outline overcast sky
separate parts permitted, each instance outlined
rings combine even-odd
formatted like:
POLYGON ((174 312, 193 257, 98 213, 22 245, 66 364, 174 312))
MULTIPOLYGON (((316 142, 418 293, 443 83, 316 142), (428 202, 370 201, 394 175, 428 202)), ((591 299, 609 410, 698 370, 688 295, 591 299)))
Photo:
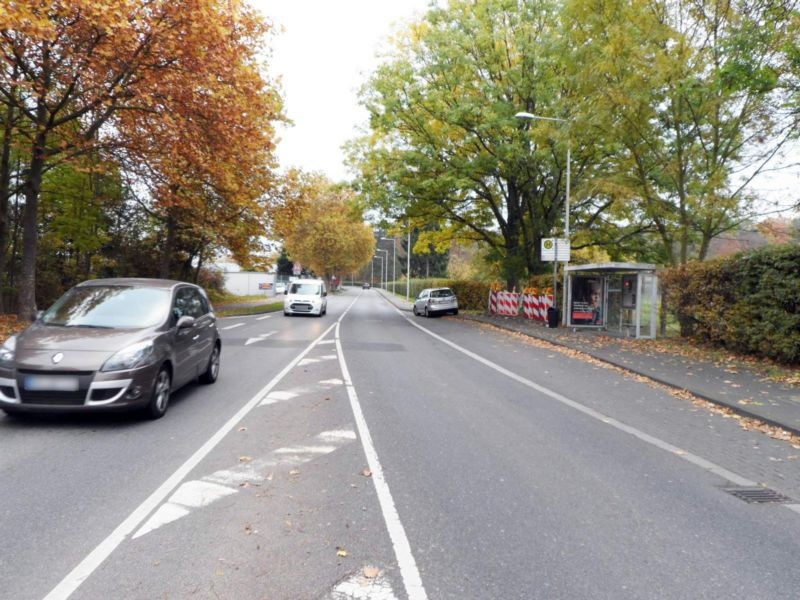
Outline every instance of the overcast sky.
POLYGON ((336 181, 350 178, 343 164, 341 146, 357 135, 356 127, 366 122, 366 112, 358 105, 357 94, 359 88, 377 65, 376 54, 394 30, 392 26, 424 13, 429 0, 250 0, 251 4, 285 31, 277 34, 273 44, 274 54, 270 63, 272 76, 281 76, 286 113, 295 124, 288 128, 281 128, 278 155, 282 168, 299 167, 306 171, 319 171, 336 181))

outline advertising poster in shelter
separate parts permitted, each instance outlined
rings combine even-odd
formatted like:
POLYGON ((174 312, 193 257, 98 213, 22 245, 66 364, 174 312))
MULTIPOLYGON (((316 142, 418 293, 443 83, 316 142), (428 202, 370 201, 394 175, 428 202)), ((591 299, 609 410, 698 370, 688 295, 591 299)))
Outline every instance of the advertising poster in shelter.
POLYGON ((603 283, 601 278, 597 277, 574 276, 572 280, 571 301, 571 323, 575 325, 603 325, 603 309, 602 305, 603 299, 603 283))

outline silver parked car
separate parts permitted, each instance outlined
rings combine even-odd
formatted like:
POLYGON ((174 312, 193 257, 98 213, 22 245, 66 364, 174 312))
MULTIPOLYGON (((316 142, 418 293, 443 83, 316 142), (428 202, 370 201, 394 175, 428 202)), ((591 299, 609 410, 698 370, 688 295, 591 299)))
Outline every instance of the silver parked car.
POLYGON ((203 383, 215 383, 219 372, 221 345, 213 310, 204 291, 196 285, 170 280, 118 278, 87 281, 72 288, 25 330, 7 340, 0 349, 0 409, 7 413, 141 409, 151 418, 160 418, 168 410, 170 392, 199 377, 203 383))
POLYGON ((458 303, 457 298, 453 291, 449 288, 441 288, 423 289, 415 300, 413 307, 413 311, 414 315, 423 315, 429 317, 438 314, 453 313, 451 314, 458 315, 458 303))

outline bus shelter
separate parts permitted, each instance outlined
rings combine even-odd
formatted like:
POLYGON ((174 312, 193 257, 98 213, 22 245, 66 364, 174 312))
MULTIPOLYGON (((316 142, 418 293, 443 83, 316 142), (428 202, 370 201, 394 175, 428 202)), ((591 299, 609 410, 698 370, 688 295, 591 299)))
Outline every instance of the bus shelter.
POLYGON ((658 310, 658 279, 656 273, 656 266, 652 264, 611 262, 585 265, 567 266, 566 271, 567 277, 566 294, 567 306, 566 325, 575 329, 582 328, 601 329, 613 334, 638 338, 655 338, 658 310))

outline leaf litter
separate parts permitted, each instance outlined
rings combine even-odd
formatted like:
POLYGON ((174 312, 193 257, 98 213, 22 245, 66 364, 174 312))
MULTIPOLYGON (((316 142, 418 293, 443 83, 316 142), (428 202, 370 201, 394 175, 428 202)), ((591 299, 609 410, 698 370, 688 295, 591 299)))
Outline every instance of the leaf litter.
MULTIPOLYGON (((774 426, 754 418, 737 414, 731 409, 700 398, 687 390, 675 388, 658 382, 623 368, 600 360, 584 352, 555 344, 540 338, 532 337, 521 332, 507 330, 482 321, 477 321, 478 326, 488 328, 519 339, 528 345, 550 351, 555 351, 575 359, 616 372, 630 379, 663 391, 675 397, 688 402, 711 413, 735 420, 741 428, 747 431, 757 431, 764 434, 773 439, 789 442, 793 448, 800 449, 800 436, 786 430, 780 427, 774 426)), ((621 340, 630 343, 634 343, 643 341, 621 340)), ((605 336, 598 336, 602 341, 605 336)), ((732 359, 737 357, 728 357, 732 359)))

